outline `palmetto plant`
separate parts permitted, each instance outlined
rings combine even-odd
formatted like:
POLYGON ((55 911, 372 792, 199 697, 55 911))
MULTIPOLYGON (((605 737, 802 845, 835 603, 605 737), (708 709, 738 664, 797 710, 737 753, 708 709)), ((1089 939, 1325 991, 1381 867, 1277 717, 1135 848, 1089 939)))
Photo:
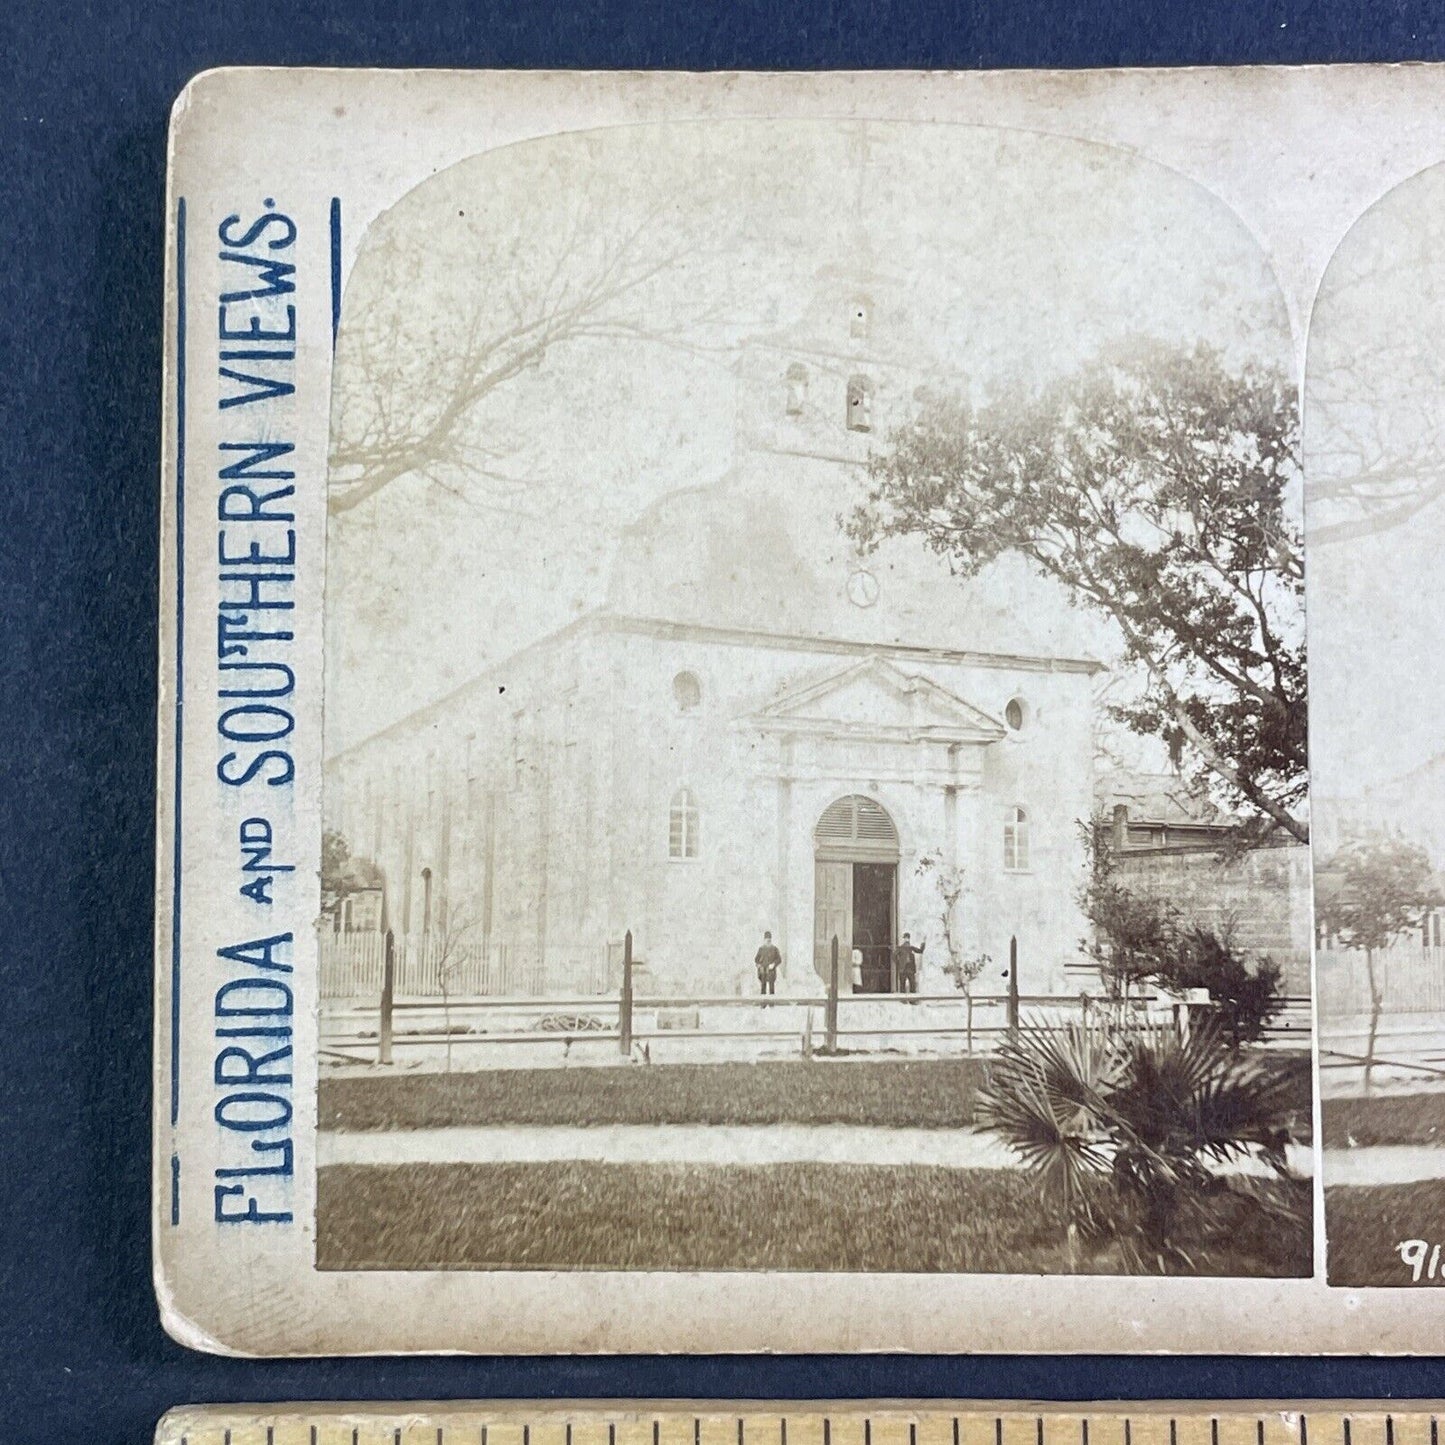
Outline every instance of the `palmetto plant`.
POLYGON ((1219 1230, 1240 1195, 1287 1215, 1291 1208, 1261 1186, 1256 1161, 1267 1166, 1264 1178, 1286 1176, 1287 1121, 1293 1103, 1283 1073, 1256 1059, 1236 1055, 1218 1029, 1198 1026, 1186 1038, 1167 1027, 1129 1027, 1091 1021, 1058 1028, 1032 1023, 1002 1045, 979 1096, 978 1122, 1011 1145, 1044 1194, 1058 1203, 1068 1223, 1071 1251, 1079 1234, 1112 1236, 1133 1268, 1163 1267, 1169 1261, 1192 1263, 1187 1243, 1198 1245, 1219 1230))

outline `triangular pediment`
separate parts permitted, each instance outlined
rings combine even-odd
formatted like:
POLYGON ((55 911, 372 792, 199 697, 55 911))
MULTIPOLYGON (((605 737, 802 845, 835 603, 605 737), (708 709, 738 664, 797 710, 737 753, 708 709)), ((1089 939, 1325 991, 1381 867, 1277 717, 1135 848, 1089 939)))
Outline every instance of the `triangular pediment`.
POLYGON ((885 659, 871 658, 823 679, 792 688, 753 716, 753 721, 770 732, 833 732, 855 735, 984 744, 1001 740, 1007 732, 1003 723, 925 676, 904 671, 885 659))

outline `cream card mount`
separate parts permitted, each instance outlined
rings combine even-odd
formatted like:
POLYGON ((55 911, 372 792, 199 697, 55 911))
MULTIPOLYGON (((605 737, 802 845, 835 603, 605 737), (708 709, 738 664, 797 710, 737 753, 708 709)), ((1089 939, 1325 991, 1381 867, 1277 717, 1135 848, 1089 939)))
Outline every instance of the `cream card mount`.
MULTIPOLYGON (((1148 72, 758 75, 221 70, 198 76, 177 102, 170 133, 158 831, 155 1262, 165 1324, 184 1343, 237 1353, 872 1350, 1408 1352, 1435 1348, 1442 1322, 1431 1156, 1388 1132, 1431 1108, 1429 1051, 1399 992, 1426 966, 1402 963, 1376 988, 1359 931, 1331 934, 1334 995, 1315 974, 1306 702, 1305 593, 1310 422, 1300 403, 1317 291, 1359 218, 1442 159, 1433 67, 1148 72)), ((1429 927, 1428 871, 1400 859, 1411 888, 1389 947, 1429 927)), ((1340 706, 1310 719, 1317 758, 1330 753, 1340 706)))

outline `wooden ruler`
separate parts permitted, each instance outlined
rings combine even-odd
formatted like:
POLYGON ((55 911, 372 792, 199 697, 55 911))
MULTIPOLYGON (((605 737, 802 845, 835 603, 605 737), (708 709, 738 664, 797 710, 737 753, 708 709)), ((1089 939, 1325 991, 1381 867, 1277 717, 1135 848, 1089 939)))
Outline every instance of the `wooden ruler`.
POLYGON ((1099 1404, 944 1402, 666 1402, 380 1404, 186 1407, 169 1413, 157 1428, 157 1445, 1441 1445, 1436 1414, 1445 1419, 1445 1402, 1199 1402, 1099 1404))

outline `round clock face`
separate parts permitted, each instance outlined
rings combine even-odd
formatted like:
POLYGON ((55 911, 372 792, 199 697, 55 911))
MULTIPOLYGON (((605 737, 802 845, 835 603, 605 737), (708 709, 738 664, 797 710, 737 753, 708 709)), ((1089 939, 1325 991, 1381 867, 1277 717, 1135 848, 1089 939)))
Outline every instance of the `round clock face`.
POLYGON ((879 584, 874 574, 866 570, 857 570, 849 576, 846 586, 847 596, 850 602, 859 607, 871 607, 877 601, 879 593, 879 584))

